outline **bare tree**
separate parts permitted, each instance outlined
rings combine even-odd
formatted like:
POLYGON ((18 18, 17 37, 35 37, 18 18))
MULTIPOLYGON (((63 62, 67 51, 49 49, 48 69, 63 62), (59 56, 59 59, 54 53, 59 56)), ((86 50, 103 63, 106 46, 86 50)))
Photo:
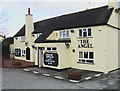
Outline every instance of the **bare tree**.
POLYGON ((4 24, 8 22, 8 20, 13 16, 9 15, 12 14, 7 11, 9 10, 5 10, 2 6, 2 3, 0 1, 0 32, 2 32, 5 36, 7 33, 8 32, 4 30, 6 30, 6 25, 4 24))

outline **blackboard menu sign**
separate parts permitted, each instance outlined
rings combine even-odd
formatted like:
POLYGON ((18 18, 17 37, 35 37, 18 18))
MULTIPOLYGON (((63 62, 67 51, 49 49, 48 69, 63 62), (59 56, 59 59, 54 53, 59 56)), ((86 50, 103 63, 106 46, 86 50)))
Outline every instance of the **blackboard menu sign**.
POLYGON ((44 56, 44 63, 45 65, 54 66, 58 66, 58 54, 56 53, 45 53, 44 56))

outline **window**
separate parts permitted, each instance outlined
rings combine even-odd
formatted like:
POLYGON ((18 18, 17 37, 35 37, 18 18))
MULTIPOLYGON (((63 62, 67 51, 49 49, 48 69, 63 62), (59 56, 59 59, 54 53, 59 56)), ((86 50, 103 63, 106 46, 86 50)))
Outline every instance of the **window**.
POLYGON ((60 31, 60 38, 62 38, 62 31, 60 31))
POLYGON ((79 32, 79 37, 82 37, 82 29, 80 29, 79 32))
POLYGON ((9 50, 9 53, 13 53, 11 51, 11 47, 9 50))
POLYGON ((89 37, 93 36, 91 34, 91 28, 89 28, 88 31, 88 37, 89 37))
POLYGON ((12 53, 14 53, 14 49, 12 47, 12 53))
POLYGON ((63 31, 63 38, 67 37, 66 36, 66 31, 63 31))
POLYGON ((21 42, 25 42, 25 36, 21 36, 21 42))
POLYGON ((20 51, 22 52, 21 55, 21 56, 25 56, 25 50, 20 51))
POLYGON ((79 52, 79 58, 83 58, 83 52, 79 52))
POLYGON ((16 56, 20 57, 21 55, 21 50, 19 49, 15 49, 15 56, 16 56))
POLYGON ((87 37, 87 30, 85 29, 83 29, 83 37, 87 37))
POLYGON ((38 33, 37 35, 37 39, 41 34, 42 36, 42 33, 38 33))
POLYGON ((55 47, 47 47, 47 50, 50 51, 57 51, 57 48, 55 47))
POLYGON ((56 47, 52 47, 52 50, 55 51, 57 50, 56 47))
POLYGON ((84 58, 88 58, 88 52, 84 52, 84 58))
POLYGON ((51 51, 51 47, 47 47, 47 50, 50 51, 51 51))
POLYGON ((93 52, 89 52, 89 58, 91 59, 95 58, 93 56, 93 52))
POLYGON ((79 29, 79 37, 92 37, 91 28, 87 28, 89 29, 79 29))
POLYGON ((94 64, 94 53, 92 52, 79 52, 78 61, 78 63, 85 63, 90 64, 94 64))
POLYGON ((66 31, 66 37, 69 38, 70 36, 69 35, 69 31, 66 31))
POLYGON ((67 30, 63 31, 61 31, 59 32, 60 36, 59 34, 60 38, 70 38, 69 33, 69 31, 67 30))
POLYGON ((14 53, 14 49, 12 48, 10 48, 10 52, 11 54, 14 53))

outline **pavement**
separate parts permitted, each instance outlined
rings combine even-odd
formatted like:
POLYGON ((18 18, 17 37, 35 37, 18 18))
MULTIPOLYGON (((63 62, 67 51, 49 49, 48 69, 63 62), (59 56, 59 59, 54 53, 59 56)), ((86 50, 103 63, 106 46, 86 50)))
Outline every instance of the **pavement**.
POLYGON ((2 67, 0 67, 0 91, 2 90, 2 67))
MULTIPOLYGON (((99 76, 88 80, 85 80, 81 82, 77 83, 73 83, 68 81, 64 81, 62 80, 49 77, 42 75, 38 75, 35 73, 31 72, 27 72, 22 69, 24 68, 3 68, 2 71, 2 89, 94 89, 99 90, 110 89, 114 89, 119 90, 120 83, 119 85, 120 77, 120 70, 112 72, 108 74, 99 76)), ((26 69, 25 67, 24 69, 26 69)))
POLYGON ((59 70, 52 69, 43 67, 42 68, 36 67, 28 67, 30 68, 25 68, 24 71, 29 72, 35 73, 35 74, 39 75, 43 75, 49 77, 58 79, 72 82, 77 83, 85 80, 89 80, 93 78, 94 77, 100 76, 104 74, 101 72, 90 71, 84 70, 80 70, 71 68, 67 69, 59 70), (77 72, 75 71, 80 72, 82 72, 82 76, 80 80, 77 80, 69 79, 68 73, 71 72, 72 71, 77 72))
POLYGON ((2 67, 7 68, 20 68, 27 67, 31 67, 35 66, 35 63, 34 62, 30 62, 22 60, 15 59, 5 58, 3 56, 2 63, 2 67), (20 65, 17 64, 19 61, 20 65))

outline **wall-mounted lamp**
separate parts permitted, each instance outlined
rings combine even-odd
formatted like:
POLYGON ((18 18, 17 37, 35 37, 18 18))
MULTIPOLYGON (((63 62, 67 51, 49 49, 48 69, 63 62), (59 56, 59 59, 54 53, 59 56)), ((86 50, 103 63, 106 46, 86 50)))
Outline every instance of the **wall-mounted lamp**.
POLYGON ((119 13, 120 12, 120 8, 114 10, 116 11, 114 12, 119 13))
POLYGON ((28 44, 28 42, 25 42, 25 46, 29 45, 28 44))
POLYGON ((70 46, 70 44, 69 43, 65 43, 65 44, 67 48, 68 50, 70 46))
POLYGON ((56 33, 56 36, 58 36, 58 33, 56 33))
POLYGON ((75 49, 71 50, 74 52, 75 52, 75 49))
POLYGON ((34 36, 36 35, 32 34, 33 37, 36 37, 34 36))
POLYGON ((74 30, 70 30, 71 33, 74 33, 74 30))
POLYGON ((33 50, 35 47, 33 44, 32 46, 33 50))

